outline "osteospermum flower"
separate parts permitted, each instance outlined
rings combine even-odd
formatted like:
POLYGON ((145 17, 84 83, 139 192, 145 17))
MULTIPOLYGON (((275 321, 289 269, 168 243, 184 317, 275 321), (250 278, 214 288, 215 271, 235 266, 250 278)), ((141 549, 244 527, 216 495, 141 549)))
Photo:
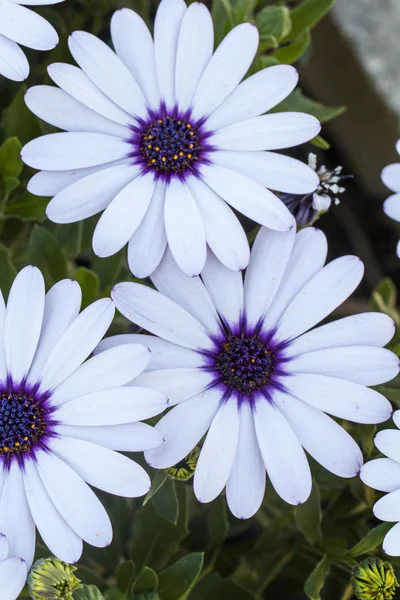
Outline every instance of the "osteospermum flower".
POLYGON ((393 566, 389 563, 373 557, 363 561, 353 569, 352 574, 351 581, 355 595, 358 600, 391 600, 396 594, 396 590, 399 586, 393 566))
POLYGON ((59 281, 45 296, 43 276, 35 267, 26 267, 17 276, 12 286, 6 308, 3 301, 0 310, 0 531, 7 536, 11 555, 23 558, 29 568, 32 563, 35 546, 35 524, 44 542, 55 556, 67 562, 78 561, 82 551, 82 540, 99 548, 108 545, 112 538, 112 527, 106 511, 87 483, 104 491, 127 497, 142 496, 150 487, 149 477, 139 465, 113 450, 132 451, 153 448, 162 441, 161 434, 146 424, 138 422, 162 411, 168 402, 162 393, 144 388, 122 387, 145 368, 151 355, 144 345, 131 345, 85 361, 110 326, 115 310, 111 299, 100 299, 80 313, 81 291, 77 283, 70 280, 59 281))
POLYGON ((28 584, 30 595, 33 600, 73 600, 73 592, 82 587, 81 582, 75 575, 76 567, 53 558, 39 559, 33 566, 29 574, 28 580, 28 584))
MULTIPOLYGON (((383 209, 385 214, 396 221, 400 222, 400 163, 395 163, 385 167, 382 171, 381 176, 383 183, 395 194, 393 194, 387 198, 383 205, 383 209)), ((398 256, 400 259, 400 241, 398 242, 396 251, 398 256)), ((396 145, 396 150, 400 155, 400 139, 396 145)))
MULTIPOLYGON (((379 431, 375 438, 375 445, 380 452, 385 455, 385 458, 380 458, 369 461, 363 467, 360 475, 363 482, 370 487, 383 492, 387 492, 387 494, 377 501, 373 508, 373 512, 378 519, 389 522, 398 522, 386 535, 383 542, 383 549, 388 555, 395 556, 400 556, 400 439, 400 432, 396 429, 379 431)), ((400 429, 400 411, 396 411, 393 415, 394 424, 400 429)))
POLYGON ((22 81, 29 76, 29 62, 18 44, 36 50, 50 50, 57 46, 59 39, 55 28, 42 17, 23 5, 47 5, 59 3, 64 0, 1 0, 0 5, 0 74, 14 81, 22 81))
POLYGON ((104 43, 92 35, 81 31, 73 33, 69 40, 69 48, 80 68, 65 64, 54 64, 49 67, 49 75, 59 87, 39 86, 29 90, 26 97, 28 107, 43 120, 68 132, 47 135, 28 143, 22 151, 22 159, 29 165, 42 171, 29 182, 29 190, 34 194, 53 197, 47 208, 47 217, 58 223, 74 222, 104 211, 94 232, 93 247, 96 254, 103 257, 112 255, 128 243, 128 260, 132 272, 140 278, 151 274, 160 262, 167 244, 180 268, 189 275, 196 275, 204 268, 207 244, 227 267, 238 270, 247 266, 249 255, 248 242, 240 223, 228 205, 264 226, 283 231, 292 227, 293 220, 287 208, 268 188, 284 192, 308 193, 316 189, 319 179, 315 172, 301 162, 269 151, 294 146, 311 139, 320 129, 319 122, 310 115, 294 112, 263 114, 283 100, 296 86, 298 75, 293 67, 284 65, 268 68, 241 82, 255 57, 259 37, 256 27, 248 23, 239 25, 230 32, 213 54, 214 35, 211 15, 203 4, 194 3, 188 9, 183 0, 161 0, 155 22, 154 42, 142 18, 130 9, 117 10, 110 23, 115 53, 104 43))
POLYGON ((257 236, 243 284, 241 273, 228 270, 210 253, 201 277, 191 278, 181 272, 168 251, 152 279, 159 292, 137 283, 120 283, 113 288, 112 295, 118 309, 124 316, 155 335, 122 335, 103 340, 97 351, 140 340, 152 350, 152 358, 147 371, 136 380, 138 385, 147 385, 163 391, 176 406, 155 425, 165 439, 162 445, 145 453, 150 466, 163 469, 178 464, 207 433, 194 475, 194 491, 201 502, 212 501, 225 487, 230 510, 240 518, 250 517, 258 510, 264 494, 266 470, 275 489, 284 500, 292 504, 304 503, 311 491, 311 473, 304 449, 331 472, 344 477, 357 476, 362 464, 361 451, 350 435, 325 413, 359 423, 376 423, 387 420, 391 414, 391 404, 379 393, 366 387, 392 379, 399 372, 399 359, 391 352, 382 348, 393 336, 394 324, 388 316, 376 313, 358 314, 311 330, 313 326, 326 317, 352 293, 363 276, 363 265, 358 258, 349 255, 324 265, 328 248, 323 232, 310 228, 298 232, 276 232, 263 228, 257 236))
POLYGON ((23 588, 27 577, 27 567, 25 561, 20 558, 15 558, 10 552, 9 544, 6 536, 0 533, 0 587, 2 600, 16 600, 23 588))

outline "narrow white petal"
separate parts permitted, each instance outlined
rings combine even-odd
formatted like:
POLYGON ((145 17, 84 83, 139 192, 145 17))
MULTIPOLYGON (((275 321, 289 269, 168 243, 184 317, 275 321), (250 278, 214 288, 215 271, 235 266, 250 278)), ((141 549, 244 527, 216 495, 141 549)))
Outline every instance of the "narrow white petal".
MULTIPOLYGON (((5 349, 5 322, 6 310, 3 296, 0 289, 0 382, 5 383, 7 376, 7 363, 5 349)), ((1 493, 1 486, 0 488, 0 495, 1 493)))
POLYGON ((394 412, 392 416, 394 422, 398 429, 399 427, 400 429, 400 410, 398 410, 394 412))
POLYGON ((279 321, 278 326, 278 335, 281 340, 290 340, 305 332, 327 316, 347 299, 360 283, 364 272, 364 267, 359 258, 352 256, 344 256, 331 262, 320 271, 306 284, 292 301, 279 321))
POLYGON ((400 556, 400 523, 395 524, 386 535, 383 542, 383 548, 384 552, 390 556, 400 556))
POLYGON ((128 319, 146 330, 171 342, 194 349, 201 348, 208 348, 211 344, 209 336, 203 326, 183 308, 162 294, 144 285, 128 282, 117 284, 113 289, 111 295, 118 310, 128 319))
POLYGON ((187 185, 191 193, 195 199, 200 212, 204 227, 206 240, 208 245, 220 261, 228 268, 236 271, 244 269, 248 264, 250 253, 247 237, 240 222, 233 212, 223 199, 219 196, 206 184, 199 178, 190 177, 187 181, 187 185))
POLYGON ((30 510, 38 530, 44 542, 52 554, 62 560, 69 563, 74 563, 78 561, 81 556, 83 547, 82 540, 70 527, 65 521, 54 505, 47 492, 38 473, 34 461, 29 460, 24 463, 24 481, 25 491, 30 510))
POLYGON ((383 205, 383 210, 387 216, 397 221, 400 221, 400 193, 396 193, 388 197, 385 201, 383 205))
POLYGON ((150 108, 154 110, 158 109, 160 104, 160 94, 159 90, 156 71, 153 39, 147 26, 141 17, 134 11, 126 8, 122 8, 114 13, 111 20, 111 36, 116 53, 129 69, 140 88, 150 108))
POLYGON ((87 441, 64 437, 51 439, 49 444, 52 451, 78 474, 84 481, 97 488, 115 495, 131 498, 145 495, 151 487, 151 481, 145 470, 132 460, 121 454, 87 441))
POLYGON ((78 474, 65 463, 52 453, 41 451, 37 453, 37 460, 36 464, 40 477, 47 492, 58 511, 75 533, 86 542, 97 547, 104 547, 110 545, 112 538, 112 526, 109 518, 104 508, 94 493, 78 474))
POLYGON ((76 62, 101 91, 121 108, 135 117, 146 118, 147 110, 145 99, 139 87, 128 69, 117 55, 102 41, 92 34, 82 31, 75 31, 69 38, 68 43, 70 51, 76 62))
POLYGON ((24 53, 17 43, 0 34, 0 74, 11 80, 19 82, 25 80, 29 74, 29 63, 24 53))
POLYGON ((51 401, 53 405, 59 405, 75 398, 99 391, 125 385, 139 375, 148 365, 151 355, 145 345, 132 343, 111 348, 87 360, 53 391, 51 401))
POLYGON ((240 121, 255 117, 268 111, 282 101, 293 91, 298 81, 298 74, 295 68, 288 65, 277 65, 265 69, 256 73, 241 83, 225 101, 222 105, 213 112, 207 120, 207 128, 214 131, 240 121))
POLYGON ((400 489, 400 464, 388 458, 379 458, 370 461, 363 465, 360 474, 360 478, 365 484, 374 489, 385 492, 391 492, 400 489))
POLYGON ((11 2, 0 3, 0 33, 19 44, 37 50, 50 50, 56 47, 59 40, 57 32, 51 24, 38 14, 18 4, 11 2))
POLYGON ((400 163, 395 163, 390 165, 389 165, 384 168, 381 173, 381 178, 386 187, 388 187, 391 191, 396 192, 400 192, 400 163))
POLYGON ((243 402, 240 408, 240 429, 239 440, 234 462, 226 487, 226 492, 228 505, 232 513, 239 519, 246 519, 251 517, 257 512, 261 505, 264 496, 266 480, 266 471, 256 435, 252 410, 248 403, 243 402))
MULTIPOLYGON (((41 171, 35 174, 29 181, 27 187, 28 191, 33 194, 39 196, 54 196, 73 183, 94 173, 99 173, 106 167, 102 166, 91 167, 73 170, 57 171, 41 171)), ((110 166, 115 164, 115 162, 121 163, 121 161, 114 161, 110 166)))
POLYGON ((389 458, 395 461, 400 463, 400 431, 391 429, 381 431, 376 435, 374 441, 377 448, 381 452, 389 458))
POLYGON ((8 557, 9 553, 9 546, 7 538, 4 534, 0 534, 0 562, 4 560, 8 557))
POLYGON ((268 475, 274 488, 281 498, 290 504, 295 505, 305 502, 311 493, 312 483, 310 470, 307 459, 298 439, 291 426, 279 410, 265 398, 257 400, 254 411, 255 428, 260 449, 268 475))
POLYGON ((27 578, 28 570, 25 561, 19 558, 10 558, 1 562, 0 563, 0 589, 2 590, 3 600, 14 600, 18 597, 24 586, 27 578))
POLYGON ((41 390, 47 390, 54 389, 77 369, 93 350, 102 338, 111 324, 115 310, 111 299, 101 299, 90 305, 77 316, 59 339, 43 369, 41 380, 41 390))
POLYGON ((102 215, 95 229, 93 237, 93 249, 96 254, 101 257, 107 257, 114 254, 124 247, 137 229, 141 222, 147 210, 154 192, 155 182, 152 174, 148 174, 143 176, 141 175, 126 185, 111 202, 102 215))
POLYGON ((169 405, 177 404, 203 392, 212 383, 214 376, 206 371, 198 368, 175 368, 173 369, 157 370, 149 372, 145 372, 132 382, 135 387, 136 385, 158 390, 165 394, 169 401, 169 405))
POLYGON ((145 453, 146 460, 152 467, 162 469, 175 465, 185 457, 198 443, 208 430, 220 405, 221 399, 221 393, 214 388, 177 405, 157 423, 156 428, 163 436, 164 442, 159 447, 145 453))
POLYGON ((376 503, 373 508, 373 512, 375 517, 383 521, 391 522, 400 520, 400 489, 388 494, 379 499, 376 503))
POLYGON ((186 10, 186 3, 182 0, 162 0, 159 5, 156 15, 154 26, 154 41, 156 68, 161 97, 169 110, 174 106, 176 101, 175 92, 175 76, 177 49, 180 29, 183 17, 186 10))
POLYGON ((135 452, 147 450, 158 447, 163 441, 162 435, 154 428, 144 423, 139 422, 116 425, 92 426, 80 426, 60 424, 56 426, 56 432, 61 436, 87 441, 112 450, 127 452, 135 452))
POLYGON ((36 351, 41 331, 45 299, 45 289, 43 276, 36 267, 28 266, 23 269, 16 277, 11 288, 8 299, 4 326, 5 342, 5 348, 8 371, 11 375, 14 382, 20 382, 27 375, 36 351))
POLYGON ((193 101, 193 115, 196 119, 207 116, 222 104, 235 89, 249 69, 257 51, 259 39, 257 28, 249 23, 244 23, 231 30, 218 47, 207 66, 197 88, 193 101))
POLYGON ((249 265, 246 272, 244 284, 245 313, 247 322, 253 326, 260 322, 274 299, 285 273, 286 267, 290 258, 295 240, 296 232, 294 227, 288 232, 279 232, 264 228, 260 229, 252 248, 249 265))

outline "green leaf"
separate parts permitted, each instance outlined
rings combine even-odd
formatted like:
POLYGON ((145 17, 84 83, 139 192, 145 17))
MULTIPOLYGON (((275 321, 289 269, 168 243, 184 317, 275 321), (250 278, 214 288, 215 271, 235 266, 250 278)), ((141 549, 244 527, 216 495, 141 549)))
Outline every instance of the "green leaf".
POLYGON ((161 600, 179 600, 185 597, 191 591, 200 575, 203 565, 204 557, 203 553, 197 552, 188 555, 179 560, 174 564, 159 574, 159 587, 158 592, 161 600))
POLYGON ((101 291, 108 286, 114 285, 115 281, 118 279, 122 266, 125 255, 125 249, 107 258, 101 258, 97 257, 93 260, 92 267, 99 277, 100 285, 101 291))
POLYGON ((17 273, 17 269, 13 263, 10 250, 4 246, 0 245, 0 288, 5 298, 7 297, 12 284, 17 273))
POLYGON ((255 8, 256 2, 258 0, 234 0, 233 5, 233 14, 235 23, 238 24, 249 20, 255 8))
POLYGON ((143 506, 145 506, 159 490, 163 486, 166 481, 168 477, 165 471, 158 470, 156 473, 152 481, 151 489, 150 490, 144 499, 143 506))
POLYGON ((322 136, 317 136, 311 140, 310 141, 311 144, 316 147, 322 150, 329 150, 331 146, 330 145, 322 136))
POLYGON ((104 590, 107 586, 103 579, 100 578, 93 570, 82 564, 77 564, 77 570, 76 575, 81 581, 85 581, 87 585, 91 585, 100 589, 100 591, 104 590))
POLYGON ((209 547, 213 549, 221 547, 229 530, 229 524, 227 515, 226 502, 225 497, 220 496, 211 504, 207 518, 207 523, 209 542, 209 547))
POLYGON ((49 223, 45 225, 54 235, 58 241, 65 255, 70 258, 75 258, 82 252, 82 243, 84 224, 83 220, 74 223, 62 224, 49 223))
POLYGON ((103 596, 97 587, 93 585, 85 585, 80 589, 75 591, 73 595, 74 600, 104 600, 103 596))
POLYGON ((388 385, 379 385, 381 386, 376 386, 374 389, 385 396, 387 399, 399 406, 400 406, 400 388, 392 387, 388 385))
POLYGON ((290 12, 288 8, 280 6, 268 6, 259 12, 256 17, 256 24, 259 31, 261 46, 266 38, 272 37, 279 41, 288 36, 291 29, 291 21, 290 12))
POLYGON ((327 556, 324 556, 322 560, 320 561, 312 572, 307 579, 304 587, 304 591, 310 600, 321 600, 320 592, 323 588, 325 584, 326 579, 330 571, 331 561, 327 556))
POLYGON ((11 137, 6 140, 3 143, 0 147, 0 177, 3 178, 10 177, 19 178, 23 167, 23 164, 20 155, 22 146, 17 137, 11 137))
POLYGON ((318 119, 321 123, 325 123, 341 115, 347 109, 342 106, 325 106, 303 95, 301 89, 297 88, 281 103, 275 107, 272 112, 294 111, 306 113, 312 115, 318 119))
POLYGON ((13 176, 7 176, 2 180, 0 182, 2 201, 2 212, 4 212, 4 207, 13 191, 14 191, 19 187, 20 183, 19 179, 13 176))
POLYGON ((321 541, 321 522, 322 518, 321 509, 321 501, 319 489, 315 481, 313 481, 312 491, 307 501, 303 504, 297 506, 294 511, 296 524, 298 528, 312 545, 315 546, 321 541))
POLYGON ((121 591, 122 590, 116 589, 108 589, 104 594, 104 600, 126 600, 126 594, 121 591))
POLYGON ((11 103, 2 113, 2 118, 1 123, 6 137, 11 136, 16 136, 23 144, 41 135, 42 133, 37 117, 26 106, 24 97, 26 90, 26 85, 20 85, 18 93, 14 97, 11 103))
POLYGON ((380 546, 384 538, 388 532, 393 526, 393 523, 382 523, 373 529, 361 540, 350 550, 350 555, 353 557, 357 557, 363 554, 371 553, 377 546, 380 546))
POLYGON ((48 198, 39 198, 30 194, 29 192, 24 192, 21 196, 14 201, 7 202, 4 208, 4 215, 7 217, 12 217, 21 219, 23 221, 38 221, 42 222, 47 218, 45 213, 48 202, 48 198))
POLYGON ((290 14, 292 22, 292 27, 289 38, 294 39, 302 32, 306 29, 310 29, 316 25, 321 20, 334 4, 335 0, 304 0, 302 3, 292 10, 290 14))
POLYGON ((42 227, 35 225, 32 231, 29 242, 29 254, 30 262, 41 270, 48 284, 52 285, 61 279, 65 278, 67 274, 67 261, 56 238, 48 231, 42 227))
POLYGON ((154 570, 149 567, 145 566, 139 576, 134 585, 135 594, 142 592, 152 592, 157 590, 158 586, 158 577, 154 570))
POLYGON ((303 56, 311 41, 310 29, 306 29, 290 43, 285 45, 280 46, 273 54, 273 57, 277 59, 281 63, 288 64, 292 64, 299 60, 303 56))
POLYGON ((79 284, 81 288, 82 292, 82 309, 86 308, 91 303, 98 299, 99 295, 99 287, 100 289, 99 279, 96 273, 90 270, 85 267, 79 267, 75 273, 74 278, 79 284))
POLYGON ((125 561, 119 564, 116 569, 116 576, 118 588, 123 592, 127 592, 131 585, 133 581, 135 574, 135 563, 131 560, 125 561))
POLYGON ((159 490, 152 498, 152 502, 153 506, 159 515, 169 522, 175 525, 177 522, 179 514, 179 507, 175 483, 172 479, 168 478, 167 479, 159 490))
POLYGON ((255 596, 241 586, 237 585, 228 579, 224 579, 216 572, 214 572, 201 579, 190 595, 190 600, 254 600, 255 596))

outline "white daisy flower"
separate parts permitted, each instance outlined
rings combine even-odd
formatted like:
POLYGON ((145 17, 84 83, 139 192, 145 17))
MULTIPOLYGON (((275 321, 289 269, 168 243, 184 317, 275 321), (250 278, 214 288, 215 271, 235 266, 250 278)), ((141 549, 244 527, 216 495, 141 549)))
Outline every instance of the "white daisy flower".
MULTIPOLYGON (((385 214, 396 221, 400 222, 400 163, 395 163, 385 167, 382 171, 381 176, 383 183, 395 194, 393 194, 387 198, 383 205, 383 209, 385 214)), ((396 248, 397 255, 400 259, 400 241, 399 241, 396 248)), ((396 148, 397 151, 400 155, 400 140, 397 141, 396 148)))
POLYGON ((8 541, 6 536, 0 534, 0 587, 2 600, 16 600, 18 597, 24 586, 27 578, 27 567, 25 561, 19 558, 15 558, 10 555, 10 551, 8 541))
POLYGON ((10 556, 21 557, 30 569, 35 549, 35 524, 45 544, 55 556, 66 562, 76 562, 82 553, 82 540, 99 548, 108 545, 112 538, 111 522, 105 510, 89 485, 127 498, 144 495, 150 487, 149 477, 142 467, 116 451, 139 451, 156 447, 163 439, 159 432, 139 421, 160 413, 168 405, 165 396, 158 391, 124 386, 147 367, 151 355, 145 346, 133 344, 128 347, 118 348, 85 361, 110 326, 115 311, 112 299, 102 299, 89 306, 79 314, 82 292, 76 282, 69 280, 60 281, 45 295, 43 276, 36 267, 26 267, 17 275, 10 292, 6 309, 1 297, 0 321, 0 532, 8 537, 10 556))
POLYGON ((59 3, 65 0, 0 0, 0 74, 7 78, 18 82, 26 79, 29 74, 29 62, 18 44, 32 49, 41 51, 50 50, 56 47, 59 40, 58 35, 53 26, 42 17, 23 5, 47 5, 59 3))
POLYGON ((164 444, 146 454, 149 464, 156 468, 168 468, 182 460, 207 433, 194 476, 194 491, 201 502, 210 502, 226 487, 228 505, 235 516, 248 518, 257 511, 263 499, 266 471, 277 493, 290 504, 303 503, 310 494, 312 482, 305 450, 328 470, 342 477, 352 477, 358 474, 362 464, 362 453, 350 435, 327 414, 359 423, 379 423, 388 419, 392 412, 389 400, 366 386, 379 384, 391 379, 399 372, 399 359, 384 347, 394 334, 394 323, 388 316, 376 313, 359 314, 310 330, 343 302, 359 284, 363 274, 363 265, 357 257, 347 256, 335 260, 324 267, 327 251, 326 238, 321 231, 309 227, 299 232, 277 232, 262 227, 254 244, 244 282, 241 273, 228 270, 210 252, 201 278, 191 278, 180 272, 168 250, 152 279, 159 292, 137 283, 120 283, 113 288, 112 295, 118 309, 125 317, 155 335, 121 335, 102 340, 97 352, 140 340, 152 350, 152 360, 147 370, 133 383, 162 390, 176 406, 155 425, 164 437, 164 444))
POLYGON ((61 89, 49 86, 34 87, 26 94, 26 104, 38 117, 68 132, 47 135, 28 143, 22 151, 22 158, 29 166, 43 170, 29 182, 30 193, 43 196, 54 196, 47 208, 47 216, 56 223, 74 222, 104 211, 94 232, 93 249, 101 258, 112 255, 128 244, 128 261, 134 276, 145 277, 152 273, 163 256, 167 243, 178 265, 188 275, 198 275, 205 265, 207 245, 228 268, 239 270, 247 265, 249 257, 248 242, 241 225, 230 206, 256 222, 276 230, 285 231, 292 227, 293 219, 287 208, 268 188, 291 193, 310 193, 318 187, 319 177, 305 164, 272 151, 295 146, 313 138, 320 131, 320 123, 311 115, 294 112, 264 114, 284 99, 296 86, 298 75, 293 67, 284 65, 268 68, 241 82, 256 56, 259 38, 257 28, 247 22, 232 29, 213 54, 214 35, 211 15, 203 4, 193 3, 188 9, 183 0, 162 0, 156 15, 154 41, 142 19, 133 10, 123 9, 116 12, 111 20, 111 33, 115 52, 93 35, 80 31, 73 33, 69 40, 70 51, 80 68, 60 63, 49 66, 50 77, 61 89))
MULTIPOLYGON (((370 487, 383 492, 387 492, 387 494, 377 501, 373 508, 374 515, 379 519, 383 521, 397 523, 386 535, 383 542, 383 549, 388 555, 395 556, 400 556, 400 439, 400 432, 395 429, 379 431, 374 440, 376 448, 387 458, 380 458, 369 461, 362 468, 360 476, 363 482, 370 487)), ((393 415, 393 419, 396 426, 400 429, 400 411, 396 411, 393 415)))

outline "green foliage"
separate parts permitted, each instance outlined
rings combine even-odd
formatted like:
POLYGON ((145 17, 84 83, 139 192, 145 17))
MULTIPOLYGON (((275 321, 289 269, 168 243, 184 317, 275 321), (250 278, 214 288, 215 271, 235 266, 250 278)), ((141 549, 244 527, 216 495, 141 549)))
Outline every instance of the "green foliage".
POLYGON ((331 565, 330 559, 325 555, 309 576, 306 582, 304 587, 304 591, 307 596, 310 600, 321 600, 321 590, 323 589, 326 580, 330 571, 331 565))
POLYGON ((312 545, 318 546, 321 540, 321 522, 322 518, 320 492, 314 480, 312 491, 310 496, 306 503, 295 508, 295 518, 297 526, 311 544, 312 545))

